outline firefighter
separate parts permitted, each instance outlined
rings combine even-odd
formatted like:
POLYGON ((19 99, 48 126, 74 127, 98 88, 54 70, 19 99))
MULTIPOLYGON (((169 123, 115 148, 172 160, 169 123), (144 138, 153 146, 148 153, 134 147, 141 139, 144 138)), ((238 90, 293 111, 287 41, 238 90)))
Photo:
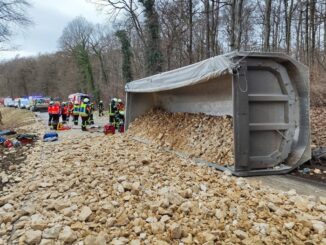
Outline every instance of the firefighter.
POLYGON ((70 100, 68 103, 68 114, 67 121, 71 120, 70 119, 70 116, 74 117, 73 116, 73 110, 74 106, 72 102, 70 100))
POLYGON ((68 106, 66 102, 63 102, 61 108, 62 122, 65 123, 66 123, 69 115, 68 106))
POLYGON ((118 99, 117 102, 117 111, 115 119, 116 120, 115 125, 119 132, 123 132, 124 126, 124 104, 121 99, 118 99))
POLYGON ((78 125, 79 114, 80 106, 80 105, 76 100, 73 107, 73 111, 72 112, 74 125, 78 125))
POLYGON ((91 103, 90 106, 89 119, 88 123, 90 124, 88 125, 94 125, 94 119, 93 115, 95 107, 94 109, 94 103, 91 103))
POLYGON ((53 129, 57 130, 57 126, 59 122, 61 111, 60 104, 61 103, 57 102, 55 103, 54 103, 52 111, 52 123, 53 129))
POLYGON ((79 115, 81 116, 82 122, 82 128, 81 126, 82 131, 87 131, 87 126, 91 109, 90 105, 89 104, 89 99, 87 98, 85 98, 80 106, 79 115))
POLYGON ((111 102, 109 106, 109 122, 112 124, 114 124, 116 114, 117 110, 117 107, 116 107, 118 99, 117 98, 113 98, 111 101, 111 102))
POLYGON ((48 120, 48 126, 51 126, 52 125, 53 115, 53 108, 54 102, 52 101, 50 101, 48 108, 49 119, 48 120))
POLYGON ((98 105, 99 115, 99 117, 104 116, 104 108, 103 101, 101 100, 98 105))

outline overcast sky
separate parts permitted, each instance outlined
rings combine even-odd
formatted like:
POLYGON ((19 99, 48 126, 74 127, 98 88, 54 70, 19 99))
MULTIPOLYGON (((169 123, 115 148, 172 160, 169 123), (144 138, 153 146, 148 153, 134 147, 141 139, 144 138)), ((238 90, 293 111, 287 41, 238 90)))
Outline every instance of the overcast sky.
POLYGON ((18 48, 14 51, 10 51, 0 52, 0 60, 13 58, 17 55, 22 56, 33 56, 42 53, 50 53, 55 52, 58 48, 58 40, 61 35, 62 31, 67 24, 77 16, 83 16, 92 23, 103 23, 108 19, 101 12, 97 10, 95 5, 90 3, 86 0, 31 0, 32 6, 28 11, 28 13, 34 23, 34 25, 24 30, 19 30, 12 39, 12 45, 14 45, 18 48))

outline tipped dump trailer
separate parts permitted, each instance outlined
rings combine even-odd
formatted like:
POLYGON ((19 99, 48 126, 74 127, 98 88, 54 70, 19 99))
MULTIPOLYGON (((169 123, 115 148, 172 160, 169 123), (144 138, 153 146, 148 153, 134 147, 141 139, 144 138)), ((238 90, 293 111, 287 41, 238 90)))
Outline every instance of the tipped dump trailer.
POLYGON ((307 67, 284 54, 280 53, 234 52, 218 56, 184 67, 128 83, 125 88, 127 100, 126 107, 126 128, 137 117, 155 107, 159 107, 171 112, 203 113, 218 116, 229 115, 233 117, 234 148, 234 165, 223 167, 212 164, 221 170, 228 168, 236 176, 248 176, 287 173, 309 160, 311 156, 310 139, 309 106, 309 71, 307 67))

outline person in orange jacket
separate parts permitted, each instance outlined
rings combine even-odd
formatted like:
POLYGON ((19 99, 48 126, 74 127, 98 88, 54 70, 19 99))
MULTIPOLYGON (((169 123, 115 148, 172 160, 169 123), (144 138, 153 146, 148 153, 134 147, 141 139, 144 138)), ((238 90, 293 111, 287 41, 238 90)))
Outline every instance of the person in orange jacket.
POLYGON ((48 122, 48 126, 51 126, 52 125, 53 115, 53 107, 54 103, 52 100, 49 104, 48 109, 49 118, 48 122))
POLYGON ((66 102, 63 102, 61 107, 61 111, 62 121, 64 123, 66 123, 69 116, 69 110, 68 106, 66 102))
POLYGON ((61 111, 60 104, 61 103, 58 102, 54 103, 52 111, 53 120, 52 123, 53 129, 57 130, 57 126, 59 122, 61 111))

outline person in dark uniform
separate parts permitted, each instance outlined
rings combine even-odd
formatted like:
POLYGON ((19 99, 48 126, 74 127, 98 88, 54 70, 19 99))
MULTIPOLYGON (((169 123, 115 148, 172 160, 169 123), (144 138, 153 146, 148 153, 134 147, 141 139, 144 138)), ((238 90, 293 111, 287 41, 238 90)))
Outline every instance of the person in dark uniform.
POLYGON ((101 100, 98 105, 99 115, 99 117, 104 116, 104 105, 102 100, 101 100))

